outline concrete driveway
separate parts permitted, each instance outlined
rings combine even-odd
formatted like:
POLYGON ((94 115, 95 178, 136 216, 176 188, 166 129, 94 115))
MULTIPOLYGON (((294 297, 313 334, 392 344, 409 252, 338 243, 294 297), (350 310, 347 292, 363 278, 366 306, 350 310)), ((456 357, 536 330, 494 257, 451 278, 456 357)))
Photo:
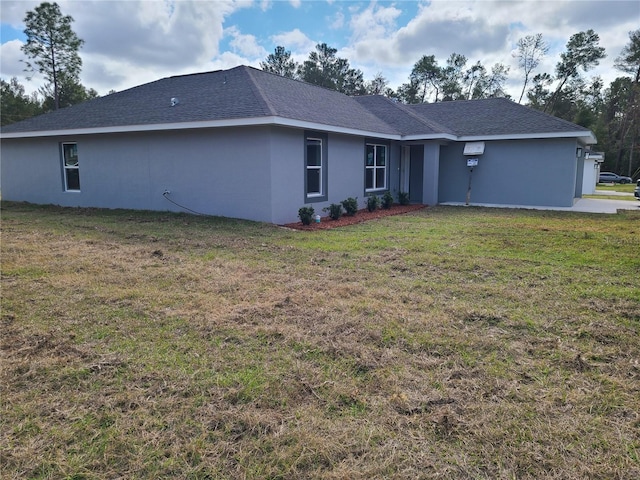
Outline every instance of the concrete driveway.
POLYGON ((571 211, 597 213, 606 213, 615 214, 619 210, 633 210, 640 211, 640 201, 618 200, 588 198, 580 198, 573 206, 567 209, 571 211))
MULTIPOLYGON (((631 210, 640 211, 640 201, 634 199, 634 201, 624 200, 597 199, 595 198, 582 198, 577 200, 572 207, 558 207, 540 206, 518 205, 488 204, 483 204, 471 202, 469 206, 477 206, 501 208, 515 208, 541 210, 568 211, 592 213, 615 214, 619 210, 631 210)), ((452 202, 446 202, 441 205, 451 205, 464 206, 464 203, 452 202)))

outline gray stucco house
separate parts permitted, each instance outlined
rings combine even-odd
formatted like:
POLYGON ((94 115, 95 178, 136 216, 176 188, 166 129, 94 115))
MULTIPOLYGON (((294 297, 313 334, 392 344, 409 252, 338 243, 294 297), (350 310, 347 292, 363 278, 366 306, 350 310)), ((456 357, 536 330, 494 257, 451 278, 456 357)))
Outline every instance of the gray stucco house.
POLYGON ((469 160, 478 159, 472 174, 472 203, 512 204, 538 206, 571 206, 581 194, 585 147, 596 142, 592 131, 501 98, 404 106, 382 96, 353 97, 244 66, 228 70, 166 78, 1 128, 1 191, 4 200, 71 206, 182 211, 184 207, 196 212, 282 224, 296 221, 299 207, 312 204, 316 211, 350 197, 357 197, 363 206, 369 194, 408 192, 413 203, 465 202, 469 181, 469 160))

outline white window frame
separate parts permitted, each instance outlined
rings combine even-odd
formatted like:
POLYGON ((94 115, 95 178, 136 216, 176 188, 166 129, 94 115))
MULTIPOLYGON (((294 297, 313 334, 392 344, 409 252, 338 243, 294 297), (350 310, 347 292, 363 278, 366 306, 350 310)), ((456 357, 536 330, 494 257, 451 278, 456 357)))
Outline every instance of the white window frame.
POLYGON ((389 163, 389 146, 385 144, 367 142, 365 145, 365 192, 374 192, 387 190, 388 176, 388 172, 387 168, 389 163), (383 166, 378 165, 377 156, 377 147, 383 147, 384 149, 385 160, 383 166), (369 146, 373 147, 374 156, 372 165, 371 166, 367 164, 367 151, 369 146), (366 175, 369 170, 372 170, 373 188, 367 188, 366 183, 366 175), (376 184, 378 176, 377 177, 378 170, 383 170, 384 185, 380 186, 376 184))
POLYGON ((64 188, 65 192, 79 192, 81 191, 80 187, 76 189, 74 188, 70 188, 68 184, 68 171, 72 170, 76 170, 78 173, 78 184, 79 182, 79 156, 77 152, 78 148, 77 142, 62 142, 61 145, 61 158, 63 171, 64 183, 64 188), (76 155, 78 159, 74 165, 67 165, 65 154, 65 145, 75 145, 76 155))
MULTIPOLYGON (((308 174, 309 170, 318 170, 319 176, 319 192, 311 192, 307 191, 305 195, 309 198, 321 197, 324 196, 323 169, 324 168, 323 161, 323 149, 324 147, 322 138, 307 136, 305 142, 305 148, 308 148, 310 142, 317 142, 320 146, 320 165, 309 165, 308 158, 306 166, 306 174, 308 174)), ((308 187, 308 181, 307 183, 307 189, 308 187)))

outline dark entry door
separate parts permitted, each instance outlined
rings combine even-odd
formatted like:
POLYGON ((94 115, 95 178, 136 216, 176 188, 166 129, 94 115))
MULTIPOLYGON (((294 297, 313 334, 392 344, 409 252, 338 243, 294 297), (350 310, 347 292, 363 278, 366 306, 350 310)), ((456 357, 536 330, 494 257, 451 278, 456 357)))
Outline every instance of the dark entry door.
POLYGON ((409 191, 410 203, 423 203, 423 180, 424 148, 422 145, 412 145, 410 153, 410 170, 409 191))

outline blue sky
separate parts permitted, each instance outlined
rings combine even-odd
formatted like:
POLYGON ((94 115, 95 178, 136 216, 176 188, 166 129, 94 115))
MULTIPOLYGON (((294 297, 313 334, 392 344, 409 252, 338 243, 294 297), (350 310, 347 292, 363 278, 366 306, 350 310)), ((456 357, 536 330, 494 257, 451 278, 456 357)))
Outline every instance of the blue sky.
MULTIPOLYGON (((287 48, 298 62, 302 62, 317 43, 325 43, 338 49, 338 55, 348 59, 352 66, 363 71, 366 81, 382 72, 394 89, 406 81, 413 65, 423 55, 434 55, 442 65, 453 52, 465 55, 471 64, 480 61, 489 68, 499 62, 510 66, 508 92, 517 97, 523 80, 513 53, 518 38, 540 32, 551 48, 539 70, 552 73, 570 35, 592 27, 599 35, 609 57, 585 76, 599 75, 608 83, 621 73, 612 68, 614 60, 628 40, 628 32, 640 27, 640 3, 635 0, 435 0, 429 1, 251 0, 57 0, 62 12, 74 17, 73 29, 85 43, 80 53, 83 61, 82 84, 104 94, 111 90, 121 90, 167 76, 229 68, 242 64, 256 66, 279 44, 287 48)), ((14 76, 32 93, 44 83, 37 74, 28 82, 20 48, 24 41, 24 16, 41 2, 31 0, 0 0, 1 31, 0 76, 6 80, 14 76)))
MULTIPOLYGON (((295 2, 291 2, 280 0, 271 3, 268 9, 263 11, 258 3, 252 8, 241 9, 228 16, 227 22, 232 25, 240 25, 248 32, 254 32, 260 42, 264 45, 272 45, 271 51, 277 45, 272 41, 273 36, 293 31, 297 29, 304 33, 310 38, 338 47, 343 46, 350 35, 349 20, 353 12, 364 11, 372 3, 364 1, 301 1, 297 7, 295 2)), ((419 2, 403 0, 393 2, 383 1, 375 2, 379 7, 396 7, 399 13, 396 24, 405 25, 417 13, 419 2)))

